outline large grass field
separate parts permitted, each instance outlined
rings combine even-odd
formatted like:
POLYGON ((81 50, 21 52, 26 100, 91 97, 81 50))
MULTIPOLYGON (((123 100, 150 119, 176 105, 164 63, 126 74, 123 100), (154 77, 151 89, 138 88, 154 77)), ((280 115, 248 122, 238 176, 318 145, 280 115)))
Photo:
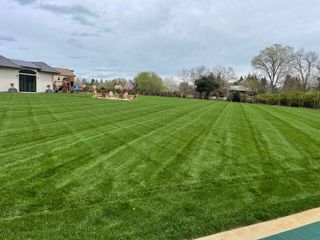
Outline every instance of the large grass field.
POLYGON ((140 97, 136 103, 93 99, 86 95, 0 94, 0 239, 190 239, 320 206, 320 111, 315 110, 174 98, 140 97))

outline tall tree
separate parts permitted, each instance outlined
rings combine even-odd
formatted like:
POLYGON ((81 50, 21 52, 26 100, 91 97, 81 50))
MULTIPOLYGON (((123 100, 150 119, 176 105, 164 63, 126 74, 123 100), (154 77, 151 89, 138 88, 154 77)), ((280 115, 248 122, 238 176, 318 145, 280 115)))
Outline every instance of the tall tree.
POLYGON ((313 81, 317 76, 317 66, 319 58, 319 55, 315 52, 311 51, 306 53, 304 49, 300 49, 295 53, 294 62, 294 73, 295 77, 299 80, 300 86, 303 91, 307 91, 308 86, 312 80, 313 81))
POLYGON ((190 77, 191 73, 191 70, 186 68, 183 68, 179 73, 179 75, 180 79, 184 82, 192 82, 191 75, 190 77))
POLYGON ((284 81, 282 88, 283 91, 287 92, 294 91, 298 91, 300 88, 301 90, 299 80, 297 78, 290 75, 287 75, 284 81))
POLYGON ((172 77, 167 77, 163 79, 163 82, 166 89, 166 91, 170 92, 174 92, 179 90, 179 86, 176 80, 172 77))
POLYGON ((196 68, 192 68, 188 71, 190 71, 189 75, 192 82, 192 83, 196 83, 194 82, 204 76, 208 76, 210 74, 210 70, 206 67, 202 65, 203 66, 194 67, 196 68))
POLYGON ((219 88, 219 85, 217 77, 212 74, 214 73, 211 73, 207 76, 203 76, 198 79, 195 81, 196 91, 202 94, 203 93, 205 93, 205 98, 209 98, 210 93, 214 90, 219 88))
POLYGON ((268 91, 268 82, 266 78, 264 77, 262 78, 261 79, 261 92, 264 93, 268 91))
POLYGON ((220 65, 216 65, 218 66, 214 67, 212 73, 216 76, 220 87, 223 88, 227 86, 228 84, 228 83, 236 81, 237 79, 234 69, 231 67, 225 67, 220 65))
POLYGON ((269 80, 271 92, 274 92, 278 84, 282 81, 289 72, 291 68, 294 57, 294 49, 289 46, 283 46, 279 44, 275 44, 270 47, 265 48, 265 49, 260 51, 259 55, 253 58, 252 62, 252 66, 263 74, 269 80))
POLYGON ((240 82, 241 85, 246 87, 250 89, 253 92, 260 93, 264 92, 264 84, 262 80, 258 78, 258 76, 254 74, 249 74, 242 80, 244 81, 240 82))
POLYGON ((318 71, 318 77, 316 79, 316 88, 319 92, 320 90, 320 62, 319 62, 317 67, 318 71))
POLYGON ((192 85, 187 82, 181 82, 179 86, 179 90, 181 94, 182 97, 187 97, 185 96, 190 95, 194 93, 194 89, 193 85, 192 85))
POLYGON ((152 94, 154 95, 160 93, 162 90, 163 92, 164 86, 162 80, 158 75, 152 72, 141 72, 135 77, 134 82, 135 80, 136 90, 139 92, 143 94, 152 94))

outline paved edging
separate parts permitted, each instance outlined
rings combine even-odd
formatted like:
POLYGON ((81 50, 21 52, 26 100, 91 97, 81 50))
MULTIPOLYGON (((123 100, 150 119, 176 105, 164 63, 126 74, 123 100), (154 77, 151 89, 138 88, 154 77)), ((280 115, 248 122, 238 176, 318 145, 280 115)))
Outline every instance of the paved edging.
POLYGON ((232 230, 205 237, 197 239, 200 240, 254 240, 270 236, 290 230, 310 224, 316 222, 320 221, 320 208, 313 209, 303 212, 285 217, 253 225, 232 230))

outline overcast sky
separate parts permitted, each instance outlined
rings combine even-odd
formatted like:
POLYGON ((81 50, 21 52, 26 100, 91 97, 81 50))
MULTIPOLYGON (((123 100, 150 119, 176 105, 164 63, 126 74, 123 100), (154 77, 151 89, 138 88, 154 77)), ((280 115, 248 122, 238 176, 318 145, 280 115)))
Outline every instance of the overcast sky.
POLYGON ((78 75, 102 78, 131 77, 140 71, 153 71, 163 76, 176 76, 182 68, 203 65, 212 67, 218 64, 233 67, 236 71, 238 76, 252 71, 250 63, 253 56, 258 54, 259 50, 275 43, 287 44, 297 48, 302 48, 319 52, 320 40, 320 0, 173 0, 63 0, 0 0, 0 54, 6 57, 24 60, 45 61, 51 66, 72 68, 78 75))

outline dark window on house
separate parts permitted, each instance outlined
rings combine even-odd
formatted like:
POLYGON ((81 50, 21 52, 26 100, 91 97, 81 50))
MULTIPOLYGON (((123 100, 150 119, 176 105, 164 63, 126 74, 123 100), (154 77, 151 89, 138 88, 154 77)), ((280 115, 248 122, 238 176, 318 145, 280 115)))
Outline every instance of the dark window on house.
POLYGON ((24 69, 19 71, 19 91, 22 92, 36 92, 36 74, 34 71, 26 69, 24 69))

